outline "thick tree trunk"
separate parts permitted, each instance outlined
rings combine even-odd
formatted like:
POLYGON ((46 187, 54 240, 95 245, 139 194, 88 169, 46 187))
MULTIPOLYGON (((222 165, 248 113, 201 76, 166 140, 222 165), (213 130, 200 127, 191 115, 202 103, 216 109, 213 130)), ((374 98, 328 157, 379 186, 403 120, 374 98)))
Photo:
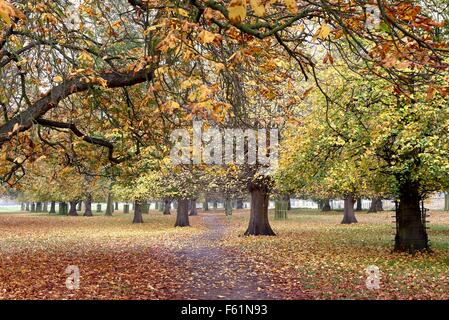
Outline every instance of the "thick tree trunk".
POLYGON ((357 220, 354 213, 354 207, 355 201, 354 197, 352 193, 349 193, 344 200, 344 215, 343 219, 341 223, 344 224, 348 224, 357 223, 357 220))
POLYGON ((209 209, 208 200, 206 199, 203 203, 203 211, 209 211, 209 209))
POLYGON ((189 202, 191 202, 187 199, 178 199, 177 212, 175 227, 183 227, 190 226, 189 223, 189 202))
POLYGON ((190 210, 189 214, 190 216, 194 216, 198 215, 198 212, 196 206, 196 199, 194 199, 190 201, 190 210))
POLYGON ((36 205, 36 212, 38 212, 38 213, 42 212, 42 202, 37 202, 36 205))
POLYGON ((399 196, 399 206, 396 213, 397 232, 395 238, 395 251, 408 252, 412 253, 420 250, 429 249, 427 233, 425 227, 425 221, 426 217, 423 217, 420 207, 420 198, 418 185, 411 182, 406 182, 400 187, 399 196))
POLYGON ((92 209, 92 194, 88 193, 90 194, 87 194, 85 202, 85 209, 84 216, 93 216, 92 209))
POLYGON ((444 211, 449 211, 449 192, 445 192, 444 195, 444 211))
POLYGON ((31 205, 31 212, 36 212, 36 206, 34 202, 32 202, 31 205))
POLYGON ((143 223, 142 210, 142 202, 136 200, 134 203, 134 212, 133 223, 143 223))
POLYGON ((115 202, 115 206, 114 210, 118 211, 119 209, 119 203, 117 202, 115 202))
POLYGON ((321 211, 325 212, 330 211, 331 211, 330 200, 330 199, 326 198, 328 199, 323 199, 322 202, 322 206, 321 211))
POLYGON ((77 201, 70 201, 70 209, 68 213, 69 216, 78 216, 77 209, 77 201))
POLYGON ((375 213, 378 211, 383 211, 382 200, 380 197, 374 197, 371 202, 370 207, 368 211, 368 213, 375 213))
POLYGON ((52 201, 50 205, 50 209, 49 214, 55 214, 56 212, 56 202, 54 201, 52 201))
POLYGON ((362 211, 362 200, 361 198, 357 198, 356 207, 356 211, 362 211))
POLYGON ((108 216, 112 216, 113 210, 113 205, 112 196, 111 192, 109 192, 107 198, 107 205, 105 215, 108 216))
POLYGON ((42 212, 43 212, 47 213, 48 211, 48 204, 49 203, 45 202, 43 204, 42 212))
POLYGON ((164 199, 164 209, 163 214, 166 215, 170 215, 171 213, 171 200, 169 199, 164 199))
POLYGON ((59 215, 65 215, 67 214, 67 210, 65 209, 67 209, 66 204, 65 202, 59 202, 59 215))
POLYGON ((244 235, 275 235, 269 223, 268 216, 269 191, 266 186, 261 186, 250 182, 249 191, 251 195, 251 199, 250 218, 249 225, 244 235))

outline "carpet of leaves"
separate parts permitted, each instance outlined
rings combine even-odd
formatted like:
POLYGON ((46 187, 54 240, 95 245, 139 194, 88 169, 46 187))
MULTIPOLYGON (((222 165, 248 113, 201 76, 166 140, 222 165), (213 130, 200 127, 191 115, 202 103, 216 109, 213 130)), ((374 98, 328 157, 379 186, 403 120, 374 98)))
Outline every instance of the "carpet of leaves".
POLYGON ((242 237, 249 217, 247 211, 236 212, 230 219, 221 211, 190 217, 192 228, 174 228, 174 216, 163 216, 156 211, 144 216, 145 224, 133 226, 131 215, 117 214, 113 217, 70 217, 39 214, 0 214, 0 299, 449 299, 449 213, 431 212, 429 235, 432 241, 433 253, 412 255, 392 253, 393 226, 390 212, 373 214, 357 213, 359 223, 354 225, 340 225, 341 213, 320 213, 312 211, 297 211, 290 213, 288 221, 272 221, 273 229, 278 233, 276 237, 242 237), (381 273, 380 290, 366 289, 366 268, 369 264, 379 266, 381 273), (69 264, 80 267, 81 280, 79 290, 66 289, 66 268, 69 264))

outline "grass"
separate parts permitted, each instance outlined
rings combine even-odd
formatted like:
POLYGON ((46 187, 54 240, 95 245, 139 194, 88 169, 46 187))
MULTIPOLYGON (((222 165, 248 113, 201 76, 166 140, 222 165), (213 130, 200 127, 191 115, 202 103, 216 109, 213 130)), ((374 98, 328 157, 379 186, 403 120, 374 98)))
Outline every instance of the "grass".
MULTIPOLYGON (((139 298, 158 299, 191 298, 190 292, 186 289, 189 285, 184 275, 198 273, 202 266, 180 260, 176 252, 182 252, 198 242, 198 236, 203 235, 206 229, 201 215, 190 219, 192 228, 173 228, 175 216, 163 216, 160 212, 153 211, 148 215, 143 215, 145 223, 141 225, 132 225, 132 214, 114 213, 114 217, 106 217, 101 214, 91 217, 50 216, 46 214, 0 214, 0 298, 60 299, 79 298, 118 298, 122 299, 139 298), (69 264, 79 264, 89 271, 83 278, 84 288, 76 293, 68 292, 64 285, 65 277, 63 270, 69 264)), ((370 214, 363 212, 356 213, 359 223, 351 225, 341 225, 342 212, 321 213, 315 210, 291 210, 287 221, 276 221, 270 211, 271 224, 276 233, 277 237, 242 237, 249 219, 247 210, 242 210, 234 213, 231 219, 226 218, 221 210, 218 214, 225 227, 223 237, 214 242, 199 242, 205 245, 215 246, 229 255, 226 259, 245 257, 255 266, 260 274, 269 273, 284 298, 337 299, 449 299, 449 213, 431 211, 429 236, 433 252, 413 255, 392 253, 394 233, 392 212, 370 214), (381 274, 380 290, 369 290, 366 286, 366 268, 371 265, 379 266, 381 274)))

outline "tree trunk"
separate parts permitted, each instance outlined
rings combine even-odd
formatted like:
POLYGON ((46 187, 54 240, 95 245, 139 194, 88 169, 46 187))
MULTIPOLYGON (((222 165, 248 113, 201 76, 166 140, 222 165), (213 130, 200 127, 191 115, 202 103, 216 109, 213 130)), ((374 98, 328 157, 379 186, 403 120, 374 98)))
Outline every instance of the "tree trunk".
POLYGON ((213 208, 216 209, 218 208, 218 203, 219 202, 215 201, 213 203, 213 208))
POLYGON ((375 213, 378 211, 383 211, 382 200, 380 197, 374 197, 371 202, 370 207, 368 211, 368 213, 375 213))
POLYGON ((56 203, 55 201, 51 201, 49 214, 55 214, 56 212, 56 203))
POLYGON ((449 211, 449 192, 445 192, 444 195, 444 211, 449 211))
POLYGON ((117 202, 115 202, 115 208, 114 208, 117 212, 119 209, 119 203, 117 202))
POLYGON ((97 213, 98 213, 102 212, 102 206, 99 202, 97 205, 97 211, 96 209, 97 213))
POLYGON ((85 209, 84 216, 93 216, 92 209, 92 194, 88 193, 90 194, 87 194, 85 202, 85 209))
POLYGON ((34 202, 32 202, 31 205, 31 212, 36 212, 36 206, 34 202))
POLYGON ((328 199, 323 199, 322 202, 322 207, 321 211, 324 212, 331 211, 330 200, 330 199, 326 198, 328 199))
POLYGON ((177 214, 176 220, 175 227, 183 227, 190 226, 189 223, 189 202, 191 202, 187 199, 178 199, 177 214))
POLYGON ((78 201, 70 201, 70 209, 68 213, 69 216, 78 216, 77 209, 77 205, 78 201))
POLYGON ((209 211, 208 200, 206 199, 203 203, 203 211, 209 211))
POLYGON ((21 204, 21 211, 25 211, 25 204, 23 201, 21 204))
POLYGON ((59 207, 58 211, 59 215, 65 215, 67 214, 66 210, 66 206, 65 202, 59 202, 59 207))
POLYGON ((269 190, 267 186, 250 183, 249 187, 249 191, 251 195, 251 199, 250 218, 249 225, 244 235, 268 235, 272 236, 275 235, 269 223, 268 216, 269 190))
POLYGON ((107 198, 107 205, 105 215, 108 216, 112 216, 113 210, 113 205, 112 196, 111 192, 109 192, 107 198))
POLYGON ((352 193, 349 193, 344 200, 344 215, 343 219, 341 223, 344 224, 348 224, 357 223, 357 220, 354 213, 354 207, 355 201, 354 197, 352 193))
POLYGON ((284 198, 281 200, 276 200, 275 203, 275 220, 286 220, 287 218, 288 205, 288 201, 284 198))
POLYGON ((28 201, 25 206, 25 210, 28 211, 30 211, 30 205, 28 201))
POLYGON ((36 212, 38 212, 38 213, 42 212, 42 202, 37 202, 36 205, 36 212))
POLYGON ((123 207, 123 212, 124 214, 128 214, 129 213, 130 205, 127 203, 125 203, 123 207))
POLYGON ((356 211, 362 211, 362 200, 361 198, 357 198, 356 207, 356 211))
POLYGON ((232 202, 230 198, 225 198, 224 206, 225 208, 225 215, 227 216, 231 216, 232 214, 232 202))
POLYGON ((236 205, 236 209, 243 209, 243 200, 241 199, 237 199, 236 205))
POLYGON ((198 213, 196 206, 196 199, 194 199, 190 201, 190 211, 189 215, 191 216, 195 216, 199 214, 198 213))
POLYGON ((82 201, 78 201, 77 204, 77 211, 81 211, 82 209, 82 201))
POLYGON ((171 200, 169 199, 164 199, 164 209, 163 214, 165 215, 169 215, 171 214, 170 209, 171 211, 171 200))
POLYGON ((134 203, 134 212, 133 223, 143 223, 142 210, 142 202, 136 200, 134 203))
POLYGON ((47 213, 48 211, 48 204, 49 203, 45 202, 43 204, 42 212, 43 212, 47 213))
POLYGON ((286 210, 291 210, 291 205, 290 196, 287 194, 283 196, 282 200, 286 202, 287 208, 286 206, 286 210))
POLYGON ((396 218, 397 230, 395 238, 395 251, 408 252, 412 253, 420 250, 429 249, 428 242, 428 238, 425 226, 425 221, 426 217, 423 218, 420 207, 420 202, 421 198, 419 194, 419 189, 417 184, 410 182, 404 182, 399 191, 399 205, 396 214, 396 218))

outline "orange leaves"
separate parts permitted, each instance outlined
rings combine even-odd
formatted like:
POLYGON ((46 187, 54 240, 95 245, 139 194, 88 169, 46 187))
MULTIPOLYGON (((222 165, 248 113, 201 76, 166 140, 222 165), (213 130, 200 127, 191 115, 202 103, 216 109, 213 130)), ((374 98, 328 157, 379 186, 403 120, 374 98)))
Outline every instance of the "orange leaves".
MULTIPOLYGON (((247 15, 247 4, 246 0, 231 0, 231 1, 228 7, 229 17, 232 23, 237 24, 243 22, 247 15)), ((261 17, 265 16, 268 9, 269 4, 276 2, 271 0, 249 0, 249 3, 256 16, 261 17)), ((290 12, 294 14, 298 12, 298 8, 296 0, 283 0, 287 8, 290 12)))
POLYGON ((4 0, 0 0, 0 20, 2 20, 7 24, 5 25, 10 25, 12 21, 11 22, 12 18, 17 18, 22 20, 26 20, 26 16, 18 9, 14 6, 8 2, 4 0))

